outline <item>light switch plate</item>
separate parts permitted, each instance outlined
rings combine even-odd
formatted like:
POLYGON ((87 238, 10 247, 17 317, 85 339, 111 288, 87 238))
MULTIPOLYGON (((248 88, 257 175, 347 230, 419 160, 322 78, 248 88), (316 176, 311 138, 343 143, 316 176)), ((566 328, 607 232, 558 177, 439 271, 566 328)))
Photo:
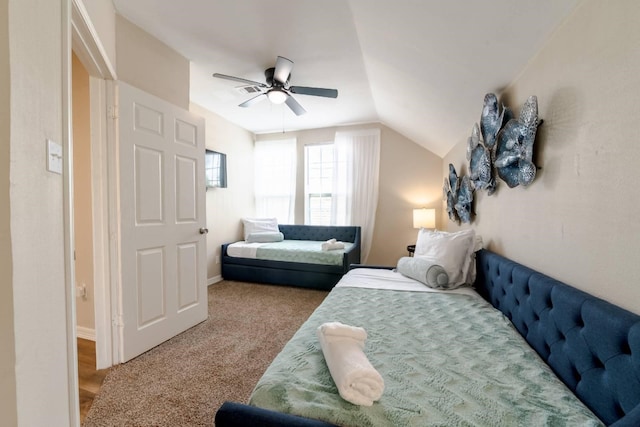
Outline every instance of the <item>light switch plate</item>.
POLYGON ((59 144, 47 138, 47 170, 54 173, 62 174, 63 170, 63 159, 62 146, 59 144))

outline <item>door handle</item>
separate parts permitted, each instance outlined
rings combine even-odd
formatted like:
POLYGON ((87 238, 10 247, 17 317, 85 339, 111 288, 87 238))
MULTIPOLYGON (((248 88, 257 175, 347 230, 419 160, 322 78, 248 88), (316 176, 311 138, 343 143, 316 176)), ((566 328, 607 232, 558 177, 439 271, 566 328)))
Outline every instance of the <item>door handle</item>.
POLYGON ((202 234, 207 234, 209 230, 207 229, 209 228, 202 227, 199 229, 199 233, 202 234))

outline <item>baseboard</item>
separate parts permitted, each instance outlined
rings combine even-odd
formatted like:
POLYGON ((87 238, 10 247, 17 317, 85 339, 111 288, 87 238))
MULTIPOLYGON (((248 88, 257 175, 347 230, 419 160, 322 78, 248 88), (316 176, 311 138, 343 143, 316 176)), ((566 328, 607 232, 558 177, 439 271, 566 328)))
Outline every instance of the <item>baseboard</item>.
POLYGON ((95 329, 88 328, 79 326, 77 326, 76 329, 76 334, 78 338, 86 339, 87 340, 96 341, 96 338, 95 329))
POLYGON ((208 279, 208 285, 211 285, 219 282, 223 280, 223 279, 221 275, 218 275, 208 279))

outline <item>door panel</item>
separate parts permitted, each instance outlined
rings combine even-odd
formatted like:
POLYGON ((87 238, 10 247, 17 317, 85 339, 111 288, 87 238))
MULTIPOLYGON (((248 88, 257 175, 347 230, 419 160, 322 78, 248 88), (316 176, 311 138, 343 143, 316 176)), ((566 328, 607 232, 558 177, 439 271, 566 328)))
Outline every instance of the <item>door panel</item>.
POLYGON ((206 236, 199 233, 200 227, 206 227, 205 210, 204 153, 204 120, 188 112, 121 82, 119 86, 119 137, 121 237, 121 293, 122 319, 121 348, 123 361, 131 359, 207 318, 206 268, 206 236))
POLYGON ((156 321, 166 318, 164 297, 165 295, 165 286, 163 274, 163 267, 165 260, 163 248, 151 248, 137 251, 137 277, 136 284, 137 288, 138 316, 137 322, 139 328, 143 328, 156 321))
POLYGON ((162 153, 158 151, 136 146, 134 164, 135 185, 134 189, 135 193, 135 200, 136 224, 160 225, 164 219, 163 210, 164 202, 163 197, 164 193, 163 188, 163 173, 164 175, 162 153))
POLYGON ((178 309, 181 311, 188 308, 197 303, 198 291, 197 275, 195 275, 197 263, 197 244, 183 244, 178 247, 178 264, 179 268, 178 272, 179 294, 178 293, 179 300, 178 309))
POLYGON ((176 175, 176 180, 175 185, 177 190, 176 193, 179 197, 178 203, 176 205, 176 223, 193 223, 197 221, 197 195, 194 190, 196 189, 197 159, 194 159, 177 156, 175 165, 176 175))

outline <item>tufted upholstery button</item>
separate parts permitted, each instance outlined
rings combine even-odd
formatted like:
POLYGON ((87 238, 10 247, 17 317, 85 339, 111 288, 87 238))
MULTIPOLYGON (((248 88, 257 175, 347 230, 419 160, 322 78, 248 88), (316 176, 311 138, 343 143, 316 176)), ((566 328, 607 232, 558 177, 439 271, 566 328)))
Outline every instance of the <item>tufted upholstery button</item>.
POLYGON ((580 374, 575 366, 572 366, 572 373, 574 378, 577 384, 578 383, 579 383, 581 379, 581 375, 580 374))
POLYGON ((625 411, 624 410, 621 406, 619 402, 615 402, 615 411, 617 415, 621 418, 626 415, 625 411))
POLYGON ((599 369, 603 369, 604 367, 604 365, 600 359, 595 356, 594 357, 593 364, 594 368, 599 369))

